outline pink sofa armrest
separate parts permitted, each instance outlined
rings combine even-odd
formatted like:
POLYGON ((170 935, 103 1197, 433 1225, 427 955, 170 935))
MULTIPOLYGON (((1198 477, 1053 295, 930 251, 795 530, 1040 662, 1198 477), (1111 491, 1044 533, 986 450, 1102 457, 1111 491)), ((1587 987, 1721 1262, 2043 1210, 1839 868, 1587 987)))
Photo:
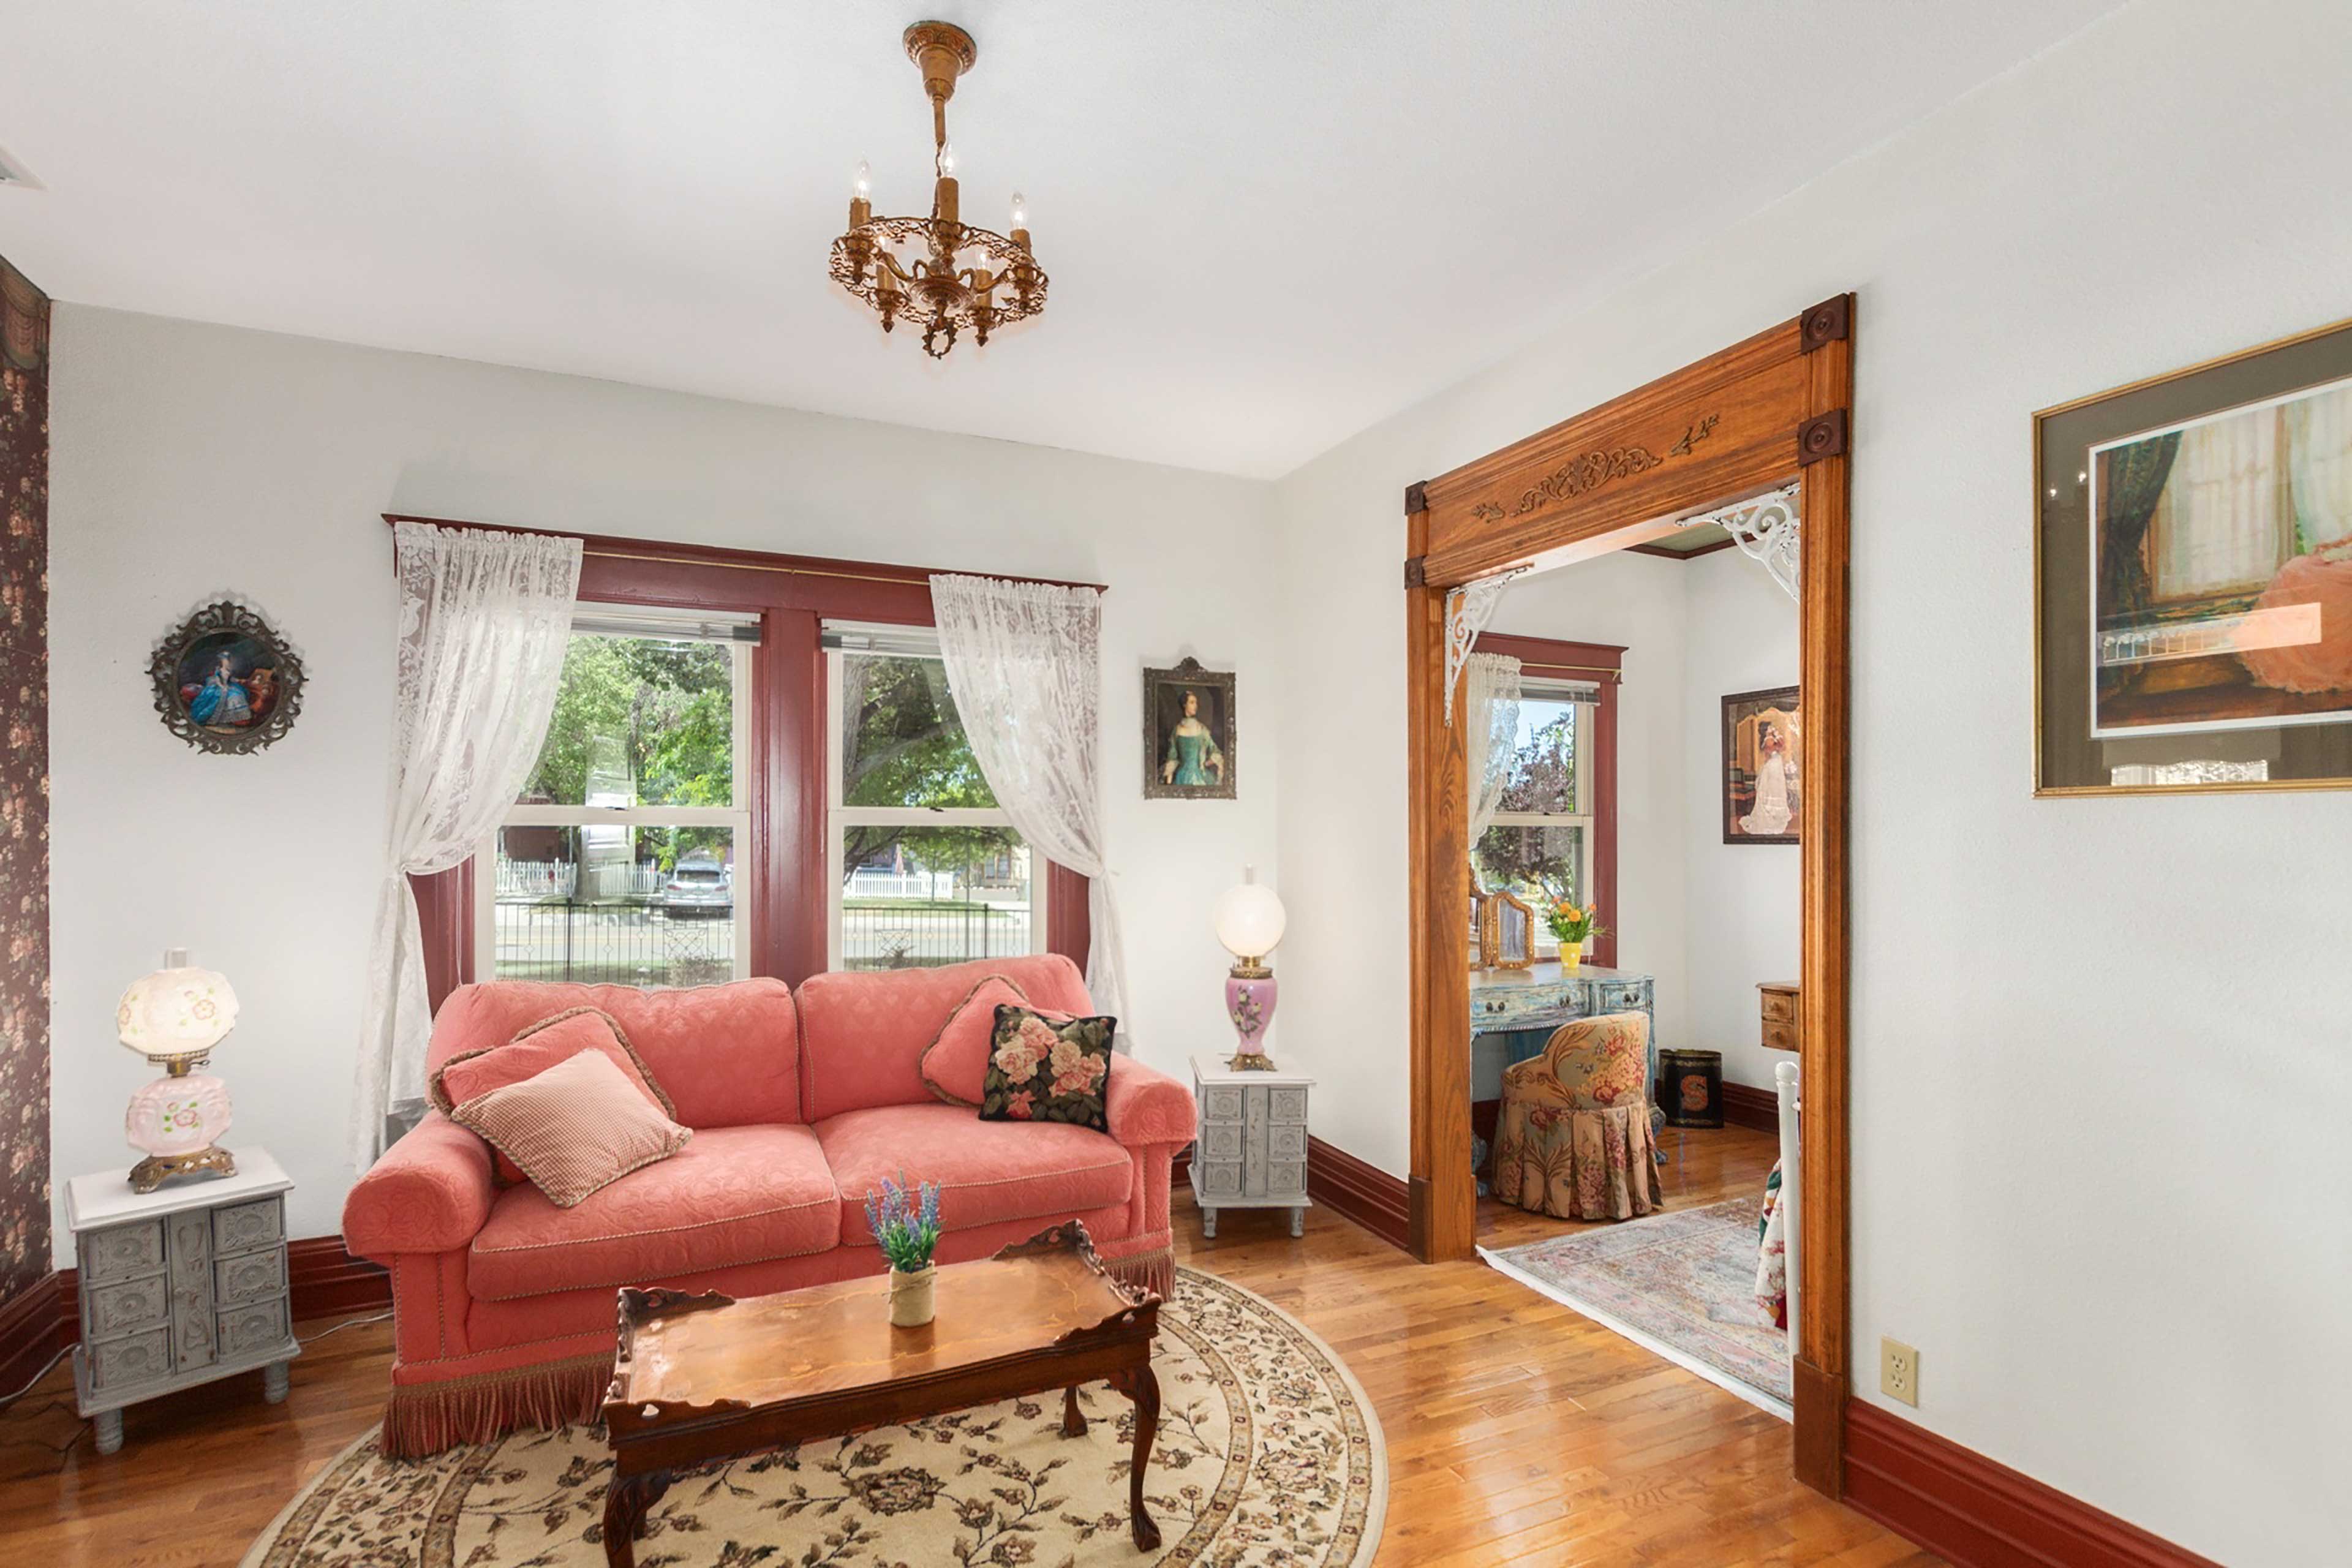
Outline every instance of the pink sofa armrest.
POLYGON ((347 1194, 342 1221, 343 1242, 352 1254, 387 1264, 396 1255, 442 1253, 467 1247, 487 1220, 495 1192, 490 1151, 479 1137, 433 1110, 376 1162, 347 1194))
POLYGON ((1196 1118, 1193 1096, 1182 1082, 1122 1054, 1111 1057, 1106 1093, 1106 1116, 1108 1132, 1122 1144, 1131 1148, 1189 1143, 1195 1138, 1196 1118))

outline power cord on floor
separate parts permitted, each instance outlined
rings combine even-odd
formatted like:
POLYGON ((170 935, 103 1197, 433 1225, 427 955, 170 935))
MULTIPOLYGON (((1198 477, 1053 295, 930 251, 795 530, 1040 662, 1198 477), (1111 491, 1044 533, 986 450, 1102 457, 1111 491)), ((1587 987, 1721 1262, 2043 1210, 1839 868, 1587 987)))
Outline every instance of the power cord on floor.
POLYGON ((15 1392, 0 1399, 0 1410, 5 1410, 14 1405, 16 1402, 30 1393, 48 1373, 72 1347, 67 1346, 57 1351, 30 1380, 15 1392))
POLYGON ((393 1310, 388 1310, 376 1314, 346 1320, 307 1336, 296 1336, 299 1344, 310 1344, 349 1327, 388 1321, 394 1316, 393 1310))

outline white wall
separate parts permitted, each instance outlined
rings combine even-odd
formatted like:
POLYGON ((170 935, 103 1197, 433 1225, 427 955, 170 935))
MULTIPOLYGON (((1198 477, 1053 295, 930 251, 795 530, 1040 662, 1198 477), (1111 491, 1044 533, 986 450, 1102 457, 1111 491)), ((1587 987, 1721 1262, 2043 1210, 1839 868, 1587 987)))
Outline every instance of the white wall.
POLYGON ((1669 1045, 1720 1050, 1725 1080, 1769 1089, 1774 1064, 1787 1057, 1760 1044, 1759 982, 1798 980, 1801 941, 1801 851, 1797 846, 1723 844, 1721 818, 1721 699, 1727 694, 1798 684, 1798 606, 1759 565, 1733 549, 1700 557, 1681 567, 1686 605, 1683 721, 1687 763, 1683 845, 1685 903, 1686 1034, 1665 1037, 1669 1045))
POLYGON ((1234 569, 1264 547, 1268 487, 1198 473, 426 357, 60 305, 53 335, 52 692, 56 1168, 60 1177, 127 1163, 121 1106, 151 1069, 110 1039, 114 998, 175 942, 232 977, 244 1020, 215 1062, 236 1096, 235 1142, 267 1143, 297 1180, 290 1223, 299 1237, 334 1233, 347 1182, 343 1132, 387 784, 394 609, 387 511, 1106 583, 1104 763, 1139 1055, 1168 1069, 1227 1038, 1209 905, 1250 859, 1276 884, 1276 595, 1260 576, 1234 569), (250 596, 299 647, 308 670, 303 716, 285 742, 249 758, 203 755, 173 738, 155 718, 144 666, 153 643, 193 607, 232 593, 250 596), (1237 668, 1241 799, 1231 804, 1141 799, 1139 669, 1191 653, 1213 668, 1237 668))
POLYGON ((1854 476, 1853 1331, 1864 1383, 1882 1333, 1921 1348, 1924 1425, 2218 1561, 2296 1565, 2340 1557, 2352 1511, 2340 1475, 2352 1375, 2337 1347, 2352 1282, 2344 1194, 2352 1189, 2352 964, 2345 954, 2352 796, 2328 793, 2044 801, 2031 797, 2032 582, 2027 467, 2031 410, 2346 316, 2352 206, 2337 195, 2352 121, 2352 9, 2315 0, 2219 5, 2143 0, 1658 270, 1495 368, 1362 434, 1280 483, 1288 669, 1304 700, 1286 707, 1278 827, 1297 939, 1286 947, 1286 1054, 1322 1074, 1318 1132, 1395 1173, 1407 1168, 1402 489, 1719 349, 1843 289, 1859 292, 1854 476))

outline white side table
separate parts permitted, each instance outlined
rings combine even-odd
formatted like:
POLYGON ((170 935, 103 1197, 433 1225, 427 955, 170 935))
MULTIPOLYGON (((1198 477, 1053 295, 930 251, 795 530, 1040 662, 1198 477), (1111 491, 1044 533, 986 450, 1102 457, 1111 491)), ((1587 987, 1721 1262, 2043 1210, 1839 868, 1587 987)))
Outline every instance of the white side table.
POLYGON ((283 1196, 293 1184, 265 1149, 232 1150, 237 1170, 232 1176, 175 1183, 142 1196, 131 1191, 128 1168, 71 1178, 65 1206, 78 1257, 80 1339, 72 1355, 79 1415, 94 1419, 98 1452, 110 1455, 122 1447, 121 1408, 144 1399, 261 1367, 268 1402, 281 1403, 288 1393, 289 1363, 300 1351, 291 1332, 283 1196))
POLYGON ((1206 1237, 1214 1238, 1218 1209, 1236 1207, 1288 1207, 1293 1237, 1303 1235, 1305 1210, 1311 1205, 1307 1191, 1307 1100, 1314 1079, 1298 1072, 1230 1068, 1223 1055, 1197 1055, 1192 1059, 1198 1117, 1196 1141, 1189 1174, 1206 1237))

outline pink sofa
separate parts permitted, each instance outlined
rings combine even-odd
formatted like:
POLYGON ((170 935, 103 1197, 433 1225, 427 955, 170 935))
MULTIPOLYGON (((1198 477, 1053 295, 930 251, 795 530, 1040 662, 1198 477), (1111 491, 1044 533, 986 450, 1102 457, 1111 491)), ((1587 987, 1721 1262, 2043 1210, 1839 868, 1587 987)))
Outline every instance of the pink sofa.
POLYGON ((982 1258, 1064 1219, 1083 1219, 1104 1259, 1124 1277, 1165 1292, 1171 1283, 1169 1178, 1171 1155, 1193 1137, 1192 1097, 1179 1081, 1119 1055, 1107 1080, 1108 1133, 1060 1124, 986 1121, 934 1096, 920 1078, 919 1059, 951 1012, 986 974, 1005 974, 1039 1005, 1083 1014, 1092 1008, 1078 971, 1065 957, 992 960, 938 969, 819 974, 793 993, 773 979, 673 991, 513 981, 460 987, 438 1013, 427 1065, 503 1040, 541 1017, 586 1004, 611 1013, 695 1135, 682 1152, 561 1210, 530 1184, 500 1185, 485 1142, 436 1111, 385 1153, 348 1194, 342 1222, 346 1247, 392 1270, 396 1352, 383 1434, 387 1452, 414 1456, 523 1426, 593 1419, 610 1373, 617 1288, 655 1284, 748 1296, 883 1271, 863 1210, 864 1195, 887 1175, 940 1184, 943 1263, 982 1258))

